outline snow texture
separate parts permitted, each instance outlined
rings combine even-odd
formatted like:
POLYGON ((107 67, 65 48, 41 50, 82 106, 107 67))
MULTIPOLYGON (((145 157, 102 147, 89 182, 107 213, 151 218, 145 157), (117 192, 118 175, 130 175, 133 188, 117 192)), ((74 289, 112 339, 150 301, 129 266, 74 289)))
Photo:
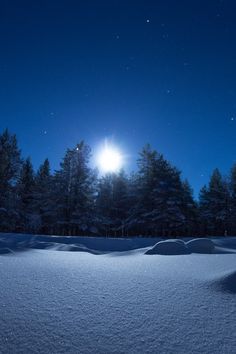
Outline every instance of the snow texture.
MULTIPOLYGON (((236 352, 235 324, 236 308, 235 287, 236 275, 236 238, 213 238, 219 252, 212 254, 192 254, 177 256, 157 256, 151 257, 143 255, 157 240, 144 239, 124 240, 110 240, 102 237, 100 246, 97 238, 82 238, 80 243, 85 248, 95 250, 101 254, 95 255, 88 252, 60 252, 50 249, 31 249, 24 252, 22 248, 16 246, 16 241, 12 242, 14 253, 0 256, 0 276, 1 280, 0 297, 1 314, 0 319, 0 332, 1 354, 19 353, 26 354, 42 353, 46 354, 75 353, 163 353, 168 354, 179 353, 183 354, 218 353, 232 354, 236 352), (108 253, 109 248, 113 248, 112 252, 108 253)), ((16 236, 21 245, 34 244, 27 236, 16 236)), ((78 244, 74 239, 67 238, 62 245, 78 244)), ((1 247, 6 246, 6 235, 3 234, 1 247)), ((8 241, 8 246, 15 237, 10 235, 8 241)), ((57 237, 54 246, 59 244, 57 237)))

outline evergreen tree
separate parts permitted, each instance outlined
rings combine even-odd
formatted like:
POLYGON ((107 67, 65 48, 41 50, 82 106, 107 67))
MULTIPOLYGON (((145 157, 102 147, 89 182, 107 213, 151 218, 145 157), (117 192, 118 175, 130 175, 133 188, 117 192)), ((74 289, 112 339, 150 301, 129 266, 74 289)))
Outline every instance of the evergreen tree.
POLYGON ((203 232, 212 235, 222 235, 228 230, 229 224, 230 198, 228 186, 225 180, 223 179, 219 170, 215 169, 210 179, 209 185, 208 187, 204 186, 200 192, 200 196, 199 200, 200 206, 200 214, 203 227, 203 232))
POLYGON ((94 216, 96 181, 96 172, 89 167, 89 163, 91 152, 90 147, 82 141, 72 150, 68 149, 61 165, 61 169, 55 175, 54 183, 56 195, 55 194, 57 221, 58 226, 62 233, 77 234, 91 233, 95 231, 94 227, 95 223, 94 216))
POLYGON ((96 200, 96 209, 98 220, 97 218, 99 232, 106 235, 107 236, 112 233, 113 225, 112 213, 113 195, 113 187, 112 174, 106 174, 105 176, 101 177, 98 183, 98 190, 96 200))
POLYGON ((98 192, 96 200, 97 211, 99 219, 100 229, 102 234, 111 235, 125 235, 125 223, 128 213, 129 206, 128 195, 128 179, 122 169, 119 173, 113 173, 107 174, 100 178, 98 185, 98 192))
POLYGON ((1 136, 0 134, 0 230, 5 231, 10 231, 14 230, 15 226, 15 221, 17 220, 16 201, 15 194, 16 196, 15 189, 16 183, 19 176, 22 160, 21 162, 20 151, 18 148, 17 140, 15 135, 11 135, 6 129, 1 136))
POLYGON ((35 199, 35 207, 38 214, 40 218, 40 232, 45 233, 53 233, 53 224, 55 220, 55 208, 52 197, 53 183, 52 185, 53 180, 50 171, 50 164, 48 159, 45 160, 38 170, 35 179, 35 189, 34 193, 35 199))
POLYGON ((157 151, 152 151, 150 145, 146 145, 141 152, 138 160, 138 164, 139 170, 137 174, 133 176, 132 184, 133 190, 133 198, 136 202, 132 207, 129 213, 129 216, 127 220, 127 226, 130 232, 140 234, 148 235, 150 230, 154 227, 152 220, 147 220, 151 218, 150 212, 154 210, 153 199, 152 193, 155 186, 156 180, 154 171, 154 167, 156 162, 157 156, 157 151))
POLYGON ((18 198, 18 206, 20 218, 20 222, 18 227, 21 231, 28 232, 34 232, 38 230, 40 221, 36 211, 35 196, 35 179, 33 167, 30 158, 27 158, 23 163, 20 175, 17 186, 18 198))
POLYGON ((139 168, 137 186, 138 201, 133 214, 133 227, 136 222, 136 228, 143 234, 149 235, 158 234, 164 235, 175 234, 183 225, 185 218, 181 209, 182 203, 182 188, 180 176, 180 172, 167 161, 166 161, 162 155, 151 149, 150 145, 146 145, 140 154, 140 157, 138 163, 139 168))
POLYGON ((140 200, 139 185, 139 177, 138 173, 131 173, 128 180, 128 186, 127 203, 128 207, 127 208, 127 217, 125 223, 125 228, 127 236, 130 235, 138 235, 140 234, 139 221, 138 216, 139 218, 139 204, 140 200))
POLYGON ((230 192, 230 213, 229 228, 228 233, 232 235, 235 235, 236 233, 236 164, 234 164, 230 172, 229 184, 230 192))
POLYGON ((185 219, 183 227, 183 234, 186 235, 190 236, 195 234, 198 233, 198 219, 199 221, 198 212, 198 206, 193 197, 193 191, 188 181, 186 180, 182 182, 182 200, 183 202, 182 207, 182 211, 184 215, 185 219))
POLYGON ((113 188, 113 207, 114 213, 115 225, 116 235, 118 231, 118 235, 125 236, 126 232, 126 226, 125 228, 126 221, 130 207, 131 207, 131 202, 129 192, 129 181, 123 170, 121 170, 117 175, 116 173, 114 177, 113 188))

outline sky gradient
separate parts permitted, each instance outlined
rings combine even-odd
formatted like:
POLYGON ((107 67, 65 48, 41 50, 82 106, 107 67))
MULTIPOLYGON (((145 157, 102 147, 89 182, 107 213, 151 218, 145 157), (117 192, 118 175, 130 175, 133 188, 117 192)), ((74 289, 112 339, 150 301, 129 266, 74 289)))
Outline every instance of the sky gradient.
POLYGON ((117 145, 127 157, 126 168, 128 172, 135 169, 138 153, 144 144, 148 142, 181 170, 183 177, 188 178, 196 193, 208 180, 213 168, 218 167, 225 175, 236 160, 236 1, 229 1, 122 1, 0 1, 0 132, 7 127, 12 133, 16 133, 24 156, 31 155, 35 168, 48 156, 53 169, 58 167, 66 149, 83 139, 96 151, 105 138, 117 145))

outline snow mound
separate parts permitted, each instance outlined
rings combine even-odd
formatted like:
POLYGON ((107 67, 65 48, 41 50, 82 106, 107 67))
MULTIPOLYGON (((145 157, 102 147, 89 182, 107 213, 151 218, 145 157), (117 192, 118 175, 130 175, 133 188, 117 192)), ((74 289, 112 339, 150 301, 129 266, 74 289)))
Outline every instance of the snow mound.
POLYGON ((219 279, 215 280, 213 284, 217 287, 216 288, 224 292, 236 293, 236 271, 234 271, 229 273, 228 273, 220 277, 219 279))
POLYGON ((163 255, 179 255, 188 254, 190 253, 184 241, 177 239, 173 239, 175 240, 169 240, 161 241, 157 243, 150 249, 146 252, 144 253, 150 255, 156 254, 163 255))
POLYGON ((213 253, 215 246, 214 242, 210 239, 206 238, 197 238, 186 242, 186 245, 190 252, 197 253, 204 253, 206 254, 213 253))

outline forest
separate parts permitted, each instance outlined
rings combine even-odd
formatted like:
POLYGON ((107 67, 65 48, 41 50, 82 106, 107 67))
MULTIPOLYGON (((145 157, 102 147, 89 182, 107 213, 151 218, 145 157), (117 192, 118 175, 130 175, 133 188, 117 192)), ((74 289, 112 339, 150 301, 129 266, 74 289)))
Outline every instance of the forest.
POLYGON ((111 173, 99 176, 98 171, 90 167, 91 149, 84 141, 79 142, 73 149, 67 149, 57 171, 51 172, 49 159, 45 159, 36 172, 33 167, 30 158, 22 159, 16 136, 5 129, 0 136, 0 232, 12 232, 38 234, 104 236, 110 237, 151 236, 174 237, 181 236, 236 235, 236 165, 232 166, 228 176, 224 177, 217 168, 213 171, 208 184, 202 187, 198 200, 194 200, 193 191, 188 181, 182 179, 181 172, 148 144, 144 146, 137 160, 137 170, 129 175, 122 170, 117 173, 111 173))

